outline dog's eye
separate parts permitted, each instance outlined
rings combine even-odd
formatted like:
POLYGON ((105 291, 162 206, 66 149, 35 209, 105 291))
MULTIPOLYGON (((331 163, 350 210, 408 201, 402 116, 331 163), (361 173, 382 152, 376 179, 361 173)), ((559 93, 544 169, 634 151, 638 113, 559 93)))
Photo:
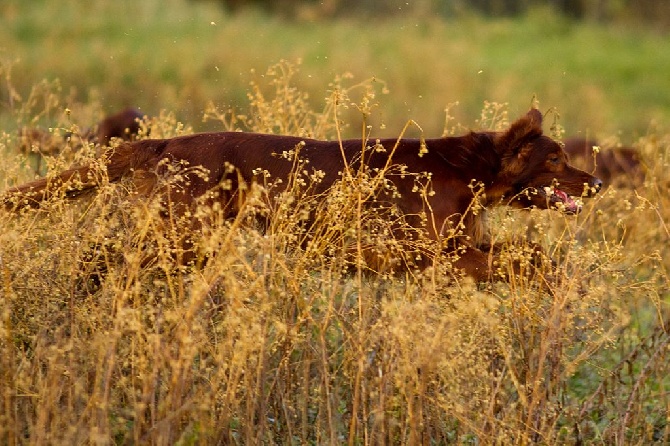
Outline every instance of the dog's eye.
POLYGON ((560 157, 557 155, 552 155, 549 157, 549 161, 553 164, 558 164, 560 161, 560 157))

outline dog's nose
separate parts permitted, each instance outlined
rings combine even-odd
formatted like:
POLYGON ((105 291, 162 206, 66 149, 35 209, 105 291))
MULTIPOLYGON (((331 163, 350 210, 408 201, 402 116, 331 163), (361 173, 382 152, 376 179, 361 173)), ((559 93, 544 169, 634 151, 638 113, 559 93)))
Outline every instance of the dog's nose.
POLYGON ((595 193, 599 192, 601 189, 603 185, 603 181, 598 178, 594 177, 591 181, 591 185, 590 183, 591 188, 595 190, 595 193))

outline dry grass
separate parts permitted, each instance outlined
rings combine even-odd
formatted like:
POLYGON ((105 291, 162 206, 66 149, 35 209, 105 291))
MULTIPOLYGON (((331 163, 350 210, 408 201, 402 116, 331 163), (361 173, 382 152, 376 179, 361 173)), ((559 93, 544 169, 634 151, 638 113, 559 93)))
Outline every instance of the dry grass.
MULTIPOLYGON (((387 221, 360 203, 378 188, 363 172, 351 177, 318 203, 301 194, 316 178, 301 176, 271 210, 258 201, 233 221, 217 220, 217 209, 206 209, 208 225, 196 237, 204 265, 196 269, 175 267, 185 224, 160 218, 158 201, 138 201, 124 185, 105 185, 98 195, 73 203, 55 199, 36 211, 0 215, 0 436, 2 444, 462 444, 658 444, 670 441, 668 382, 668 248, 670 136, 657 131, 640 140, 638 146, 650 170, 644 186, 637 191, 608 189, 578 216, 562 216, 554 212, 497 211, 492 215, 493 237, 499 240, 530 238, 544 246, 557 262, 556 279, 546 285, 542 272, 484 286, 451 277, 447 259, 436 259, 433 268, 394 275, 370 272, 360 254, 362 245, 378 246, 381 254, 396 257, 400 250, 383 230, 387 221), (253 214, 278 214, 265 235, 248 223, 253 214), (303 224, 305 212, 320 210, 308 239, 303 224), (145 265, 149 252, 155 261, 145 265)), ((360 110, 363 136, 369 132, 365 118, 381 85, 369 81, 350 87, 348 78, 333 82, 325 110, 315 113, 289 81, 296 66, 281 62, 266 75, 270 83, 254 85, 249 96, 253 112, 246 116, 210 107, 205 114, 223 127, 337 138, 343 106, 360 110), (351 102, 352 91, 362 91, 364 100, 351 102)), ((146 124, 154 134, 169 136, 191 131, 166 113, 146 124)), ((32 176, 19 154, 14 162, 4 163, 1 176, 6 184, 32 176)), ((49 169, 96 157, 93 146, 48 159, 49 169)), ((491 103, 483 113, 479 125, 492 128, 507 119, 503 108, 491 103)), ((507 257, 522 263, 528 256, 520 245, 510 242, 507 257)), ((8 153, 17 145, 13 135, 4 135, 1 144, 8 153)))

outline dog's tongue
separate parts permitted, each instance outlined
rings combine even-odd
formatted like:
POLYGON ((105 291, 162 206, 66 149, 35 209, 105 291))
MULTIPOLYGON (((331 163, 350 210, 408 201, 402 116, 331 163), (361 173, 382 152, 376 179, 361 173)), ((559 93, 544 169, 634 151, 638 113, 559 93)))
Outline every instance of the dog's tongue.
POLYGON ((554 193, 563 203, 566 209, 571 212, 578 212, 580 208, 578 204, 565 192, 559 189, 554 189, 554 193))

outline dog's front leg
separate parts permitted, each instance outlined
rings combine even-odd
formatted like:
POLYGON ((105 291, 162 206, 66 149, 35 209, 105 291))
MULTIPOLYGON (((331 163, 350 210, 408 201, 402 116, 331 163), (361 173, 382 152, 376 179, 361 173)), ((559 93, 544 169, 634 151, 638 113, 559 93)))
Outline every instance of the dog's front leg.
POLYGON ((507 277, 513 275, 542 276, 546 279, 550 279, 555 276, 556 264, 550 256, 541 245, 532 242, 524 241, 511 244, 507 243, 483 244, 477 247, 482 251, 488 254, 488 258, 493 260, 494 264, 493 267, 497 272, 498 278, 507 277))
POLYGON ((457 270, 479 282, 487 282, 508 278, 512 275, 536 274, 549 262, 549 271, 543 275, 547 278, 552 277, 554 268, 552 260, 539 245, 526 243, 515 253, 510 252, 510 246, 502 244, 485 244, 476 246, 460 244, 452 253, 457 257, 452 264, 457 270))
POLYGON ((456 252, 457 258, 452 264, 456 269, 460 271, 466 276, 472 277, 476 282, 485 282, 494 280, 494 266, 497 260, 496 255, 492 252, 486 252, 476 247, 469 245, 461 245, 456 252))

